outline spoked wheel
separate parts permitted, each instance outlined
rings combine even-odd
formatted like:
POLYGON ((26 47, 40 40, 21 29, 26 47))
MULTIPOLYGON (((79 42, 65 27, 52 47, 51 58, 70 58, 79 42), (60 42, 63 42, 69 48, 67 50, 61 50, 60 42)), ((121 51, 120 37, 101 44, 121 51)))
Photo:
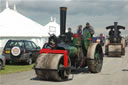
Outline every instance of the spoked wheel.
POLYGON ((87 64, 88 62, 88 68, 91 73, 99 73, 101 71, 103 63, 103 54, 102 49, 100 45, 97 45, 95 49, 94 47, 92 53, 93 55, 90 57, 94 59, 88 59, 87 64))
POLYGON ((71 73, 71 67, 70 69, 71 65, 71 62, 69 58, 68 62, 68 66, 69 68, 64 69, 64 63, 63 54, 40 54, 42 55, 38 56, 35 66, 35 71, 38 78, 45 80, 49 80, 62 81, 67 80, 70 73, 71 73))
POLYGON ((64 59, 62 58, 64 58, 63 56, 60 60, 58 67, 58 73, 61 78, 61 81, 66 80, 68 80, 68 76, 70 75, 71 71, 71 62, 69 58, 68 63, 68 68, 67 69, 63 69, 64 67, 64 59))

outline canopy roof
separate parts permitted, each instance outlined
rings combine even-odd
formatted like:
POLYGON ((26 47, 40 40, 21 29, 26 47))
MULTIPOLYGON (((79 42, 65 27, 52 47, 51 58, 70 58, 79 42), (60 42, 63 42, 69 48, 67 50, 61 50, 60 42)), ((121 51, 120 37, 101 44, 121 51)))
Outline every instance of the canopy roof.
POLYGON ((46 34, 45 30, 43 26, 37 23, 26 17, 22 15, 16 11, 13 10, 9 8, 7 8, 2 12, 0 14, 0 37, 41 37, 46 35, 46 34))

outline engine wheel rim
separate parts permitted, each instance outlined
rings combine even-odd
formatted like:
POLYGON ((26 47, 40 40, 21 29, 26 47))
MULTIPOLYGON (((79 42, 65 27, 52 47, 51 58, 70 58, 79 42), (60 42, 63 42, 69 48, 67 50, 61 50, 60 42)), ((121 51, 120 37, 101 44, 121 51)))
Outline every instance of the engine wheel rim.
MULTIPOLYGON (((66 70, 62 70, 61 68, 64 68, 64 64, 63 63, 59 63, 58 72, 58 73, 62 80, 64 80, 68 79, 69 73, 70 75, 71 69, 70 68, 66 70)), ((68 61, 68 67, 71 66, 70 59, 68 61)), ((62 60, 63 60, 63 59, 62 58, 62 60)))
POLYGON ((101 52, 96 51, 98 52, 95 52, 94 58, 94 62, 97 70, 100 70, 102 67, 102 61, 103 63, 102 57, 100 53, 101 52))
POLYGON ((96 52, 94 56, 95 65, 96 64, 99 62, 98 59, 99 53, 96 52))

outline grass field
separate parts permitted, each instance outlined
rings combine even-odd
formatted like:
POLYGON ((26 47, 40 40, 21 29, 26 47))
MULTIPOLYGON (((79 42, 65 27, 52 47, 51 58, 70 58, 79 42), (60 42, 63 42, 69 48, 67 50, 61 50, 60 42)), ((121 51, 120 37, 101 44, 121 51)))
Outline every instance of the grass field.
POLYGON ((4 68, 4 70, 0 70, 0 75, 8 74, 13 73, 27 71, 32 70, 33 64, 31 65, 6 65, 4 68))

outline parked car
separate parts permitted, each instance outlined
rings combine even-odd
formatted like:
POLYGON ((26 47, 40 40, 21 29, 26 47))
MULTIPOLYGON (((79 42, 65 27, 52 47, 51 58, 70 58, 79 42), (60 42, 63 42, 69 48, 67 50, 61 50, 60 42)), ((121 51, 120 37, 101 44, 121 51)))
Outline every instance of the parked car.
POLYGON ((34 63, 36 59, 39 54, 40 48, 40 47, 36 45, 33 41, 21 40, 9 40, 6 44, 3 51, 3 55, 5 56, 7 62, 26 62, 28 64, 32 64, 33 61, 34 63))
POLYGON ((1 55, 0 56, 0 71, 5 65, 5 56, 1 55))

